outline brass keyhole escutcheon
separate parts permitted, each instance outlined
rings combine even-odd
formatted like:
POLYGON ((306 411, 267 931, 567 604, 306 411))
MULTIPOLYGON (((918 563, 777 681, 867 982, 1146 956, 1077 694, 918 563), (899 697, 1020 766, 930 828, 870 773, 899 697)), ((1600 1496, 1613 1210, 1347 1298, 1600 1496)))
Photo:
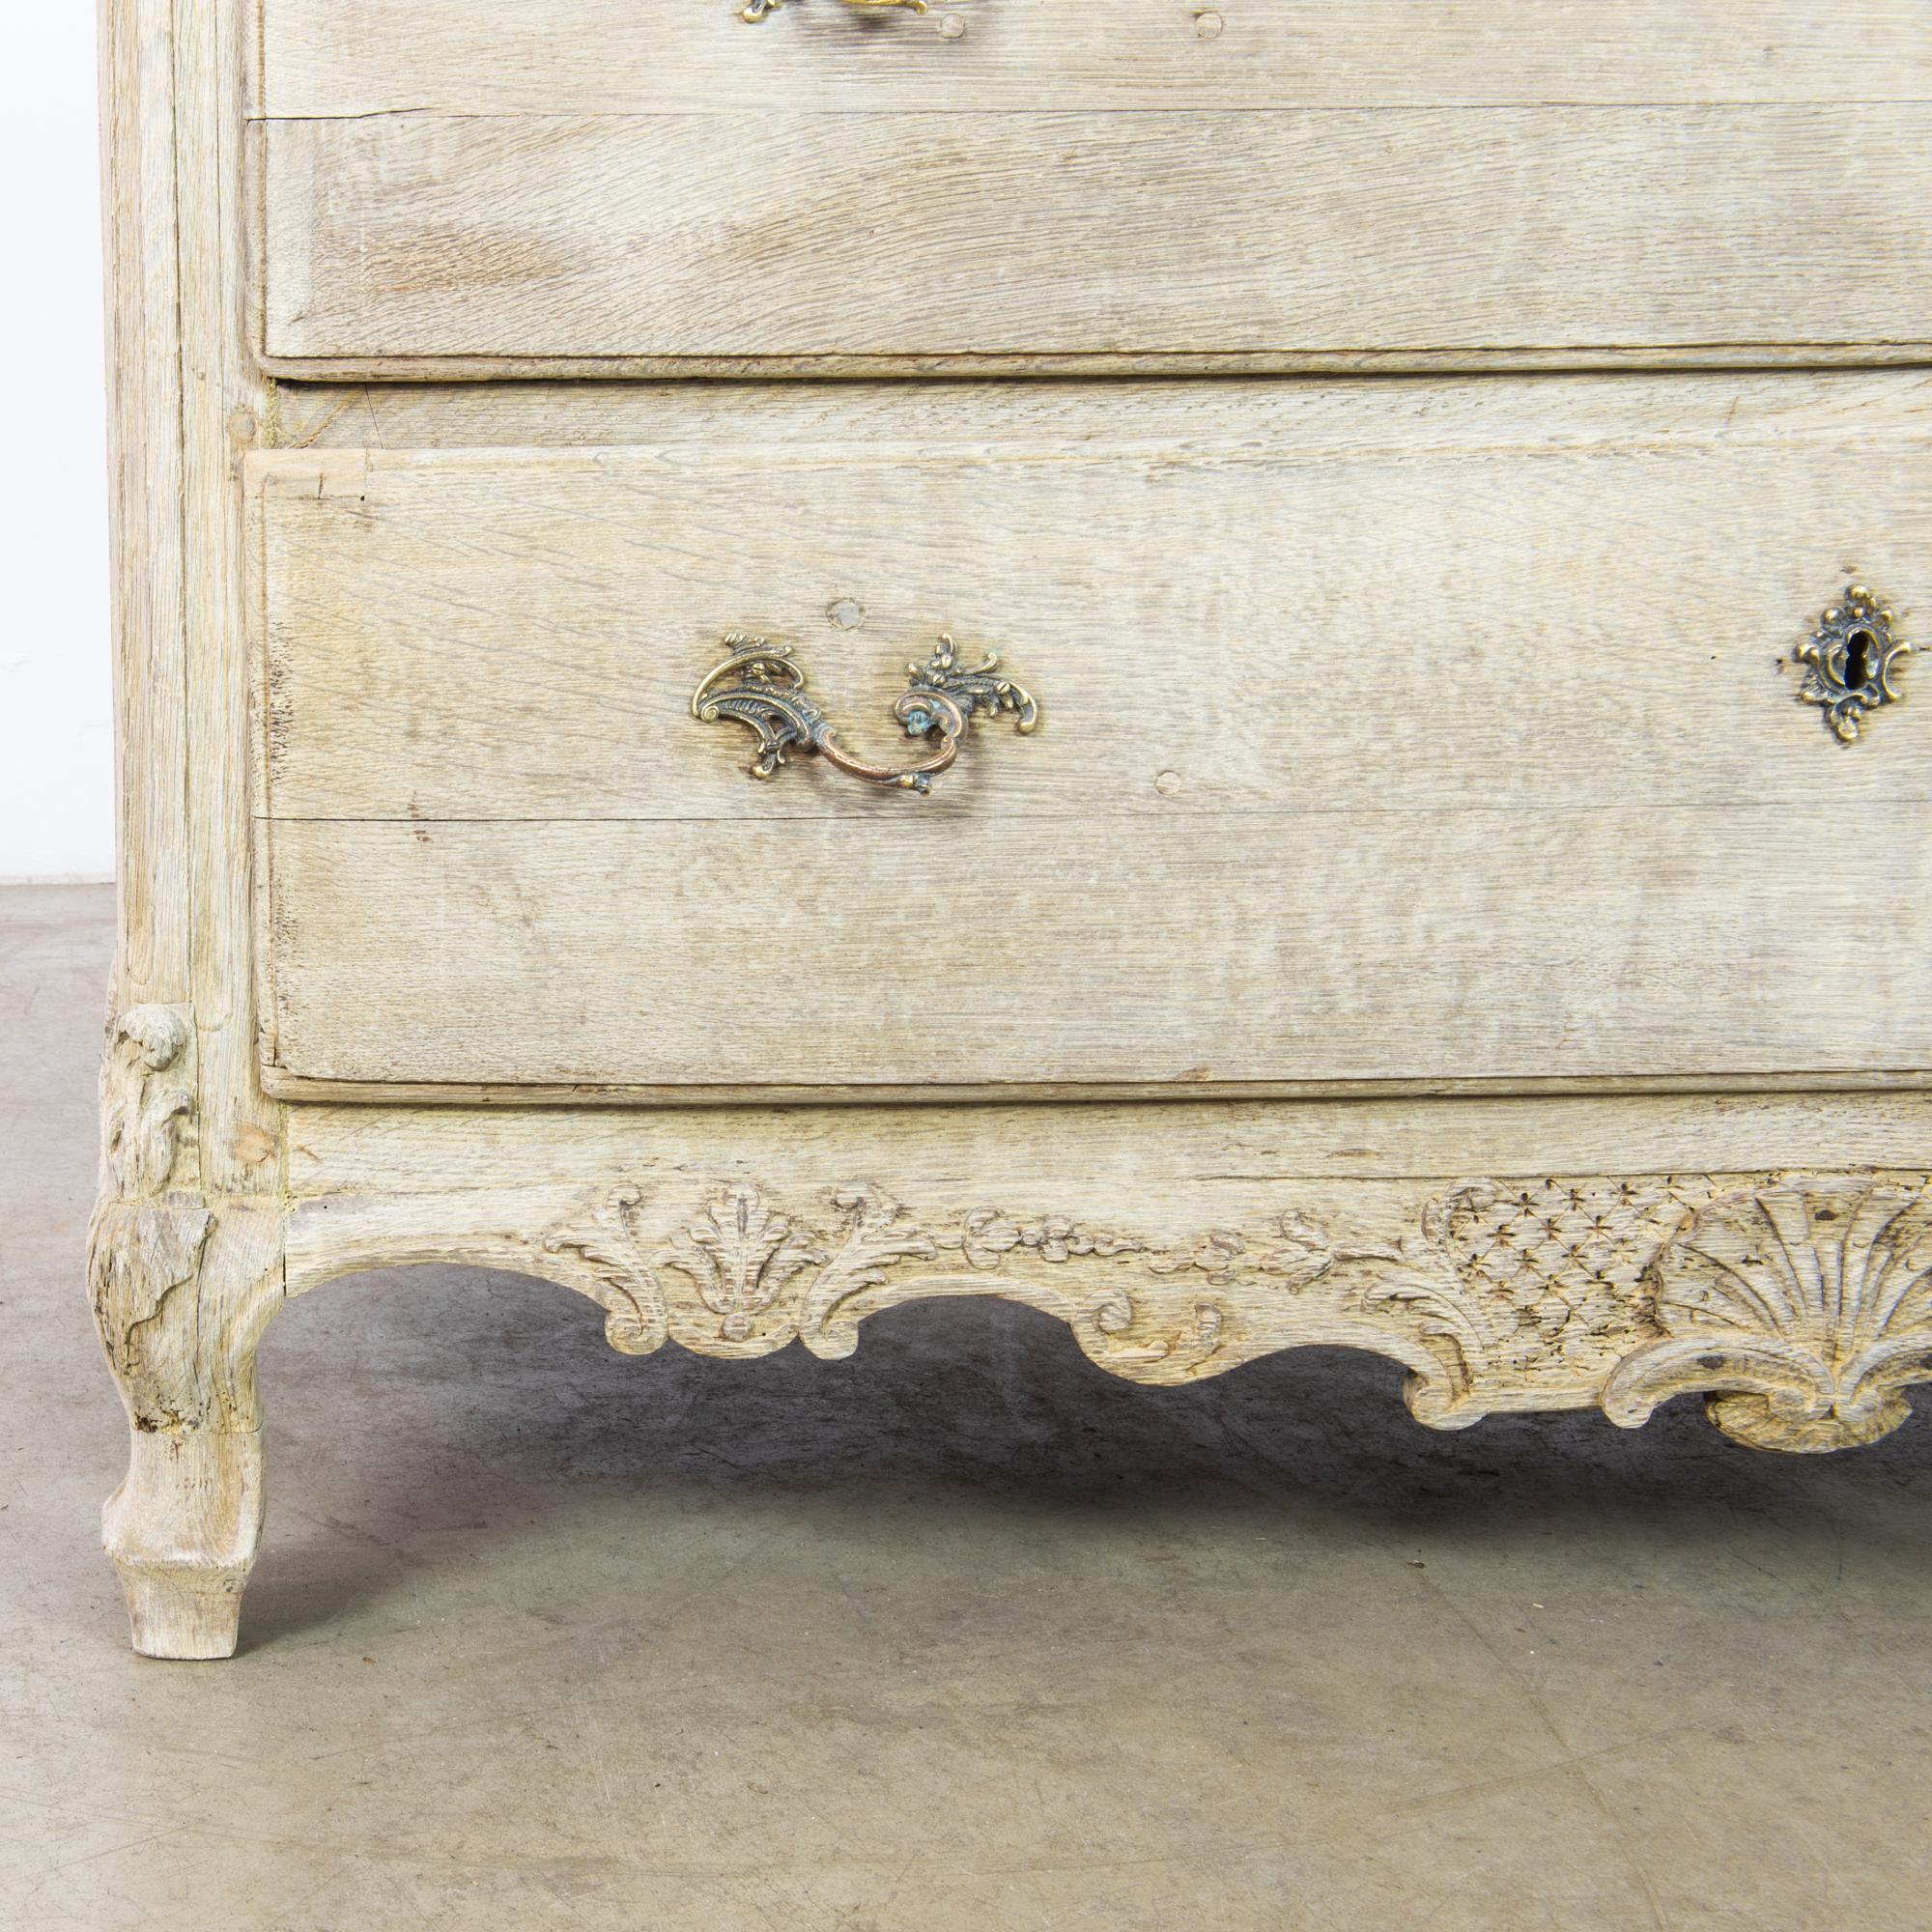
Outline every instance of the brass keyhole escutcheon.
POLYGON ((1798 696, 1822 708, 1827 725, 1843 744, 1857 741, 1870 713, 1902 699, 1898 681, 1915 647, 1896 634, 1894 612, 1864 585, 1849 584, 1840 602, 1826 610, 1812 638, 1793 654, 1807 669, 1798 696))

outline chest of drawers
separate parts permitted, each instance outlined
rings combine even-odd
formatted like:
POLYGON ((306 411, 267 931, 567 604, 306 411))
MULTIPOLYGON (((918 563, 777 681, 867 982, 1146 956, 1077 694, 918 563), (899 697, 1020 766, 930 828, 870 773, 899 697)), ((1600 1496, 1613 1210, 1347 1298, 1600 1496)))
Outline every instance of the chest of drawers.
POLYGON ((1401 1362, 1420 1420, 1593 1406, 1627 1426, 1686 1392, 1743 1443, 1805 1451, 1873 1440, 1932 1366, 1932 703, 1911 703, 1910 639, 1932 568, 1932 13, 1924 5, 1634 7, 1612 42, 1577 4, 1249 7, 727 0, 108 0, 106 33, 123 834, 122 930, 103 1069, 103 1171, 88 1280, 133 1443, 105 1528, 145 1652, 226 1655, 263 1516, 255 1342, 283 1298, 362 1267, 460 1260, 554 1279, 598 1302, 617 1349, 849 1354, 867 1315, 932 1295, 999 1294, 1057 1315, 1099 1365, 1143 1382, 1184 1382, 1301 1343, 1354 1346, 1401 1362))

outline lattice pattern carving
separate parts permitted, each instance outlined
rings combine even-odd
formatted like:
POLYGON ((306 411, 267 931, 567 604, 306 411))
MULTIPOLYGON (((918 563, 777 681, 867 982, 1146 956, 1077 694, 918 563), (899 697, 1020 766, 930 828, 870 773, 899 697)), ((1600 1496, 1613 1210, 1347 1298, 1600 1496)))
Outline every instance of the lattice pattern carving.
POLYGON ((1319 1344, 1370 1350, 1406 1365, 1409 1407, 1432 1427, 1460 1428, 1491 1412, 1604 1405, 1619 1423, 1638 1420, 1670 1393, 1712 1391, 1718 1420, 1740 1438, 1778 1448, 1872 1439, 1905 1415, 1902 1388, 1932 1374, 1932 1222, 1924 1176, 1659 1175, 1468 1180, 1411 1198, 1409 1225, 1389 1235, 1386 1213, 1402 1183, 1365 1184, 1360 1226, 1345 1192, 1325 1187, 1325 1218, 1276 1200, 1237 1226, 1206 1227, 1183 1237, 991 1204, 923 1209, 869 1182, 793 1190, 735 1177, 705 1184, 671 1171, 609 1183, 535 1234, 469 1220, 483 1201, 469 1195, 438 1209, 460 1218, 418 1233, 390 1202, 360 1245, 339 1208, 328 1225, 351 1242, 339 1264, 309 1264, 298 1286, 389 1259, 469 1259, 543 1273, 600 1301, 613 1346, 641 1354, 669 1342, 720 1356, 760 1356, 796 1341, 822 1357, 849 1355, 866 1318, 934 1296, 998 1295, 1062 1319, 1095 1363, 1139 1382, 1189 1382, 1281 1350, 1319 1344), (1804 1252, 1791 1251, 1776 1281, 1713 1256, 1744 1227, 1780 1229, 1797 1241, 1794 1201, 1807 1203, 1804 1252), (1757 1302, 1780 1311, 1750 1327, 1757 1302))
POLYGON ((1581 1372, 1607 1368, 1654 1324, 1644 1270, 1661 1246, 1718 1188, 1709 1176, 1472 1183, 1445 1198, 1440 1208, 1441 1245, 1470 1293, 1494 1297, 1499 1326, 1507 1321, 1504 1345, 1524 1366, 1550 1356, 1581 1372))

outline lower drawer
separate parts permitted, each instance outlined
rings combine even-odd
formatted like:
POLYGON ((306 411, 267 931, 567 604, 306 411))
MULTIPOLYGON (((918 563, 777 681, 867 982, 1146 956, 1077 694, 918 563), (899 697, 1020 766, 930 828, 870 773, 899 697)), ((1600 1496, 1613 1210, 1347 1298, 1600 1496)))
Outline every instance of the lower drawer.
MULTIPOLYGON (((271 450, 250 460, 260 673, 258 794, 265 1077, 278 1094, 507 1088, 561 1095, 1106 1093, 1917 1081, 1932 1070, 1932 701, 1870 703, 1932 563, 1932 382, 1902 374, 1747 381, 1710 377, 818 391, 808 406, 752 389, 692 411, 631 401, 608 445, 271 450), (908 738, 893 707, 946 633, 969 668, 990 649, 1038 701, 1037 728, 1020 734, 1010 704, 974 717, 929 796, 872 784, 796 746, 764 783, 747 777, 754 713, 772 733, 823 714, 851 753, 888 767, 932 759, 941 737, 908 738), (1802 648, 1824 627, 1831 674, 1865 687, 1865 716, 1802 701, 1802 648), (767 639, 764 658, 712 685, 722 716, 692 701, 731 634, 767 639), (1876 594, 1856 622, 1845 596, 1854 580, 1876 594)), ((557 430, 581 439, 588 393, 558 407, 557 430)))

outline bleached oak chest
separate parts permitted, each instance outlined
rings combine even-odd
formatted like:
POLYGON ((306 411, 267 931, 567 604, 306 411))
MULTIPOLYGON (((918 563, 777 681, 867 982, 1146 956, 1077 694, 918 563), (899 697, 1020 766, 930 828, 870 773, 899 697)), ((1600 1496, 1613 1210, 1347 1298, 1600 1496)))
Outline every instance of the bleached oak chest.
POLYGON ((1139 1381, 1181 1382, 1307 1342, 1394 1357, 1422 1422, 1596 1405, 1623 1425, 1688 1392, 1743 1443, 1821 1450, 1884 1435, 1932 1362, 1932 689, 1913 703, 1909 638, 1932 573, 1932 5, 1638 4, 1606 38, 1586 0, 1446 6, 802 0, 106 0, 124 893, 89 1283, 134 1444, 105 1526, 143 1651, 226 1655, 263 1513, 254 1346, 284 1297, 365 1266, 465 1260, 554 1279, 597 1301, 619 1350, 847 1354, 869 1313, 931 1295, 1001 1294, 1060 1316, 1096 1363, 1139 1381))

